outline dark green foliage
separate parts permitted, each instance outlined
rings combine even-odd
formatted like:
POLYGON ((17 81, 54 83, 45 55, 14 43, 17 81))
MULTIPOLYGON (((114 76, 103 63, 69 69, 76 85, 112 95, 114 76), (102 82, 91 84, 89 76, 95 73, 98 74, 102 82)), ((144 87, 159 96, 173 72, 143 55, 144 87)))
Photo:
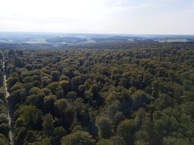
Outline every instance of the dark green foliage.
MULTIPOLYGON (((12 50, 4 50, 5 62, 5 69, 8 79, 8 89, 11 94, 9 100, 13 108, 14 114, 14 135, 16 145, 29 144, 43 144, 47 145, 74 144, 122 145, 149 145, 194 144, 194 68, 193 62, 194 56, 193 43, 155 43, 151 44, 145 43, 134 43, 132 44, 116 43, 103 44, 87 44, 83 46, 98 48, 106 48, 111 47, 115 49, 50 49, 40 50, 36 49, 12 50)), ((8 121, 5 117, 7 113, 5 94, 4 89, 0 89, 0 127, 4 128, 0 130, 2 142, 6 142, 7 132, 8 130, 7 125, 8 121)), ((3 74, 1 70, 0 75, 0 84, 2 84, 3 74)))
POLYGON ((30 130, 29 130, 26 135, 24 141, 24 143, 22 144, 26 145, 30 145, 28 144, 33 145, 33 144, 40 145, 51 145, 50 141, 51 143, 51 141, 50 137, 46 136, 44 136, 41 132, 30 130))
POLYGON ((54 128, 54 130, 52 144, 57 145, 61 145, 61 138, 66 135, 66 130, 61 126, 54 128))
POLYGON ((59 81, 59 72, 58 71, 54 71, 50 74, 52 74, 52 82, 57 81, 59 81))
POLYGON ((56 97, 54 95, 51 95, 44 97, 44 102, 43 109, 45 113, 49 113, 49 112, 53 114, 54 114, 54 104, 56 97))
POLYGON ((19 81, 18 77, 9 77, 9 79, 7 81, 7 86, 9 90, 13 85, 14 87, 15 83, 19 81))
POLYGON ((113 145, 113 144, 110 139, 100 139, 98 143, 96 144, 99 145, 113 145))
POLYGON ((63 145, 94 145, 95 141, 90 134, 84 131, 78 131, 76 132, 75 132, 62 138, 61 143, 63 145))
POLYGON ((43 117, 43 121, 42 126, 44 131, 45 131, 48 136, 52 135, 53 134, 54 126, 54 120, 52 115, 51 114, 47 114, 43 117))
POLYGON ((10 129, 9 122, 7 114, 8 114, 7 101, 5 97, 5 91, 4 86, 0 85, 0 145, 2 144, 3 145, 9 145, 9 133, 10 129))
POLYGON ((0 70, 0 86, 3 86, 4 77, 4 73, 0 70))
POLYGON ((4 135, 0 133, 0 144, 3 145, 9 145, 9 139, 4 136, 4 135))
POLYGON ((126 145, 124 139, 122 137, 118 136, 115 136, 111 137, 111 139, 100 139, 97 143, 97 145, 126 145))
POLYGON ((133 120, 130 120, 126 119, 121 122, 120 123, 117 127, 116 133, 120 136, 124 138, 126 144, 132 144, 134 140, 134 135, 133 135, 135 131, 135 127, 136 128, 134 121, 133 123, 133 120))
POLYGON ((98 128, 98 136, 101 138, 110 138, 112 134, 112 123, 108 118, 99 116, 98 118, 97 116, 96 124, 98 128))
POLYGON ((7 123, 1 123, 0 126, 0 133, 4 134, 4 136, 5 134, 8 139, 9 129, 10 131, 9 124, 7 123))
POLYGON ((41 119, 42 112, 34 106, 30 105, 28 106, 23 106, 18 109, 14 114, 14 119, 17 123, 18 120, 22 120, 22 126, 24 126, 28 128, 32 128, 41 129, 40 126, 41 121, 42 117, 41 119))

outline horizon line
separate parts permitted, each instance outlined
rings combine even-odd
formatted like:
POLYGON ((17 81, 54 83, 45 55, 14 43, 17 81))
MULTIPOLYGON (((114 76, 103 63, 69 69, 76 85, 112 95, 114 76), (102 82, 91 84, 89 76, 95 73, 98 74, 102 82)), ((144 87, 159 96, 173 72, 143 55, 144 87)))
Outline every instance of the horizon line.
POLYGON ((159 35, 163 36, 161 35, 176 36, 194 36, 194 34, 178 34, 168 33, 164 34, 158 33, 106 33, 90 32, 53 32, 49 31, 51 32, 47 31, 49 32, 39 31, 0 31, 0 33, 35 33, 33 34, 38 33, 43 33, 47 34, 45 33, 56 34, 77 34, 92 35, 90 34, 95 35, 159 35))

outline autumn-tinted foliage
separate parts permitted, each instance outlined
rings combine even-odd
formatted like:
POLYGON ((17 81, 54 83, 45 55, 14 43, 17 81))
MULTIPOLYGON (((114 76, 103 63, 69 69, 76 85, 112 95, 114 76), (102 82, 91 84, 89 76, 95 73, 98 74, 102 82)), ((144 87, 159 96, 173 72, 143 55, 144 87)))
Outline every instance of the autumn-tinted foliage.
MULTIPOLYGON (((96 144, 101 145, 157 145, 175 145, 180 144, 189 145, 194 144, 194 57, 194 44, 190 43, 137 44, 130 45, 129 49, 120 47, 117 49, 65 49, 59 50, 49 49, 41 50, 33 49, 13 50, 5 49, 4 53, 6 60, 6 72, 8 76, 8 89, 11 93, 10 100, 12 103, 14 111, 14 137, 16 145, 26 144, 65 145, 67 144, 90 145, 96 144)), ((6 143, 6 136, 0 136, 6 143)))

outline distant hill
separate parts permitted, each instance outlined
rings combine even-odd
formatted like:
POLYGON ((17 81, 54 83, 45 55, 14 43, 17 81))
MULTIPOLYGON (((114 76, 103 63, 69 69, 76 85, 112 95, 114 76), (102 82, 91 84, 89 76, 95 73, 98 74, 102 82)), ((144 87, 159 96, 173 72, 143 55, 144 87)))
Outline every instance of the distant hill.
POLYGON ((132 35, 112 34, 75 34, 67 33, 69 34, 61 33, 32 33, 8 32, 0 32, 0 43, 13 43, 40 44, 47 44, 55 46, 66 45, 75 45, 85 43, 113 43, 117 42, 128 43, 153 43, 160 42, 158 43, 171 42, 194 42, 194 35, 132 35))

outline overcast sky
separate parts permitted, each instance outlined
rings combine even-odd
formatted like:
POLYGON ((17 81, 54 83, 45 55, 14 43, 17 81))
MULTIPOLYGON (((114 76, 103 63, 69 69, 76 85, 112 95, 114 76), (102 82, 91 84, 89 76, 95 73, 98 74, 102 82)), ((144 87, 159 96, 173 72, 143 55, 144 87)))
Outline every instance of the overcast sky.
POLYGON ((54 32, 77 33, 108 33, 131 34, 194 34, 194 0, 0 0, 0 31, 35 32, 54 32))

